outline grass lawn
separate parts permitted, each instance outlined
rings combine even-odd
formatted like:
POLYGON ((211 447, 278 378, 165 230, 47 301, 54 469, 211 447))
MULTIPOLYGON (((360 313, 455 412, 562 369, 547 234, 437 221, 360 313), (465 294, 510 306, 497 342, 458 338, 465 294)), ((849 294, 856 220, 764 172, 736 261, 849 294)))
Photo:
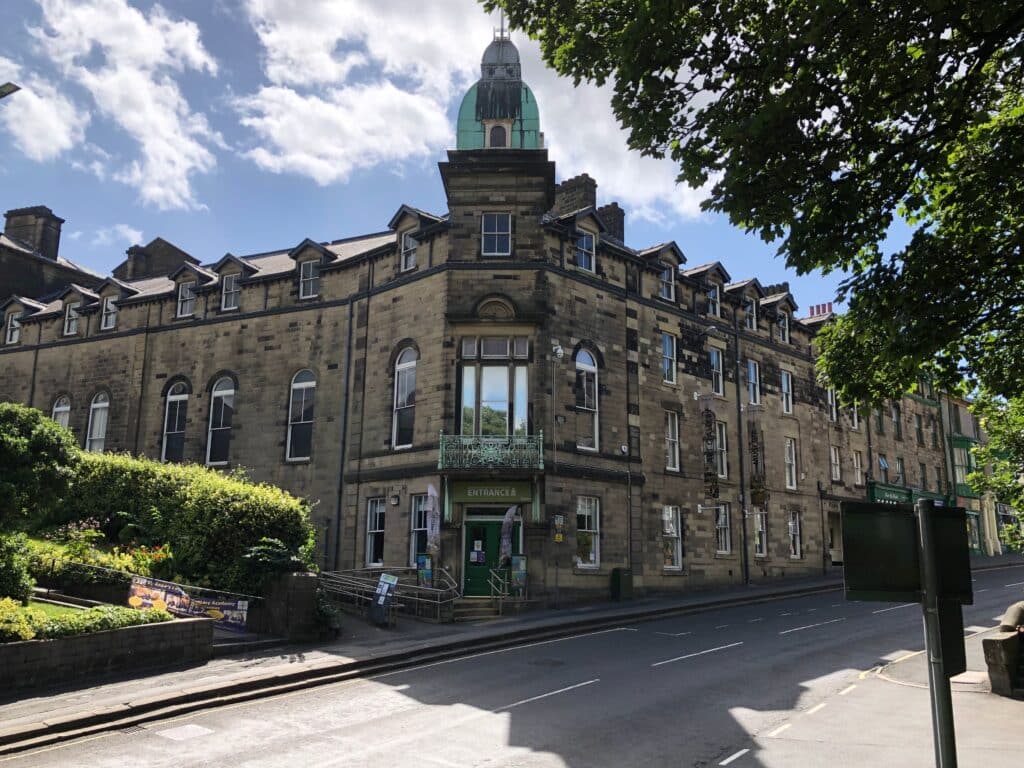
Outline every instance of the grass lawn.
POLYGON ((31 601, 29 607, 40 611, 45 614, 48 618, 58 618, 73 614, 79 613, 82 609, 68 607, 35 601, 31 601))

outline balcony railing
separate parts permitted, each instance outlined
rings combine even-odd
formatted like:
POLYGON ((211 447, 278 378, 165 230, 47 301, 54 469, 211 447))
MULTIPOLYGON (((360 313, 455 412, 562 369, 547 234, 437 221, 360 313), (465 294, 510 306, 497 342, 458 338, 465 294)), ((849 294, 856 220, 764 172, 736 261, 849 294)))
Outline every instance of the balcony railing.
POLYGON ((438 470, 469 469, 513 469, 544 470, 543 445, 543 430, 539 435, 529 436, 469 436, 447 435, 441 432, 438 466, 438 470))

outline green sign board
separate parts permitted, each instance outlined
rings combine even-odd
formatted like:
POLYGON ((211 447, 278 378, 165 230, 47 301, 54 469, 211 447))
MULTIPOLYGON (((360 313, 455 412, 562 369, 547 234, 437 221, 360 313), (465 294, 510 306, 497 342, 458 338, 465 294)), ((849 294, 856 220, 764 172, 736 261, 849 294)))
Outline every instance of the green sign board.
POLYGON ((484 482, 464 481, 455 481, 452 486, 452 500, 457 503, 469 503, 488 504, 495 503, 510 504, 530 502, 532 498, 532 481, 511 481, 488 481, 484 482))
POLYGON ((873 501, 884 502, 906 503, 911 501, 911 493, 909 489, 877 483, 873 483, 870 487, 869 499, 873 501))

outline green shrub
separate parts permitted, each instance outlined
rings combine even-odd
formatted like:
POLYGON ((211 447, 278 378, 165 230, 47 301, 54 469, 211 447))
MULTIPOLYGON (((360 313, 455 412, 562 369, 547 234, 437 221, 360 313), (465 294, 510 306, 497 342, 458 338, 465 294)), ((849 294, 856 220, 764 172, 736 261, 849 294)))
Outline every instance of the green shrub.
POLYGON ((166 611, 155 609, 138 609, 116 606, 104 606, 83 610, 57 617, 50 617, 38 609, 25 607, 12 599, 0 599, 0 642, 11 642, 36 639, 51 639, 139 625, 169 621, 174 618, 166 611))
POLYGON ((12 403, 0 403, 0 467, 4 468, 0 480, 0 531, 27 524, 32 525, 52 514, 66 496, 80 453, 72 433, 48 418, 39 410, 12 403))
POLYGON ((18 601, 8 598, 0 598, 0 642, 13 642, 34 639, 37 629, 45 623, 46 617, 39 612, 25 607, 18 601))
POLYGON ((156 609, 139 609, 117 606, 99 606, 62 617, 49 619, 35 630, 36 639, 51 639, 145 624, 164 622, 173 618, 167 611, 156 609))
POLYGON ((263 484, 253 484, 233 474, 229 476, 197 465, 168 464, 124 455, 84 453, 65 512, 68 520, 94 519, 110 541, 133 540, 143 545, 167 544, 173 555, 173 567, 182 578, 193 584, 240 592, 258 592, 264 578, 288 561, 290 567, 310 567, 314 541, 308 503, 276 487, 263 484))
POLYGON ((32 594, 35 583, 29 571, 29 551, 27 538, 23 533, 13 535, 0 535, 0 598, 10 598, 27 605, 32 594))

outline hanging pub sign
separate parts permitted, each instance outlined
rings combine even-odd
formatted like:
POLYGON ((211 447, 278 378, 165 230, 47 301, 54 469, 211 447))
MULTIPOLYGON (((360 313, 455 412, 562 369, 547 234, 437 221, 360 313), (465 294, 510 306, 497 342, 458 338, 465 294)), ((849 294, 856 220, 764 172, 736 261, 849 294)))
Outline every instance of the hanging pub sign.
POLYGON ((765 485, 762 461, 762 447, 759 432, 754 422, 748 422, 749 450, 751 467, 750 488, 750 501, 753 506, 764 507, 768 499, 768 492, 765 485))
POLYGON ((714 411, 707 407, 702 414, 704 433, 703 440, 704 462, 704 492, 705 498, 719 498, 718 474, 716 461, 717 445, 715 430, 716 421, 714 411))

